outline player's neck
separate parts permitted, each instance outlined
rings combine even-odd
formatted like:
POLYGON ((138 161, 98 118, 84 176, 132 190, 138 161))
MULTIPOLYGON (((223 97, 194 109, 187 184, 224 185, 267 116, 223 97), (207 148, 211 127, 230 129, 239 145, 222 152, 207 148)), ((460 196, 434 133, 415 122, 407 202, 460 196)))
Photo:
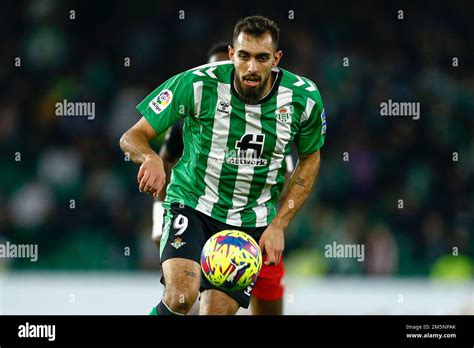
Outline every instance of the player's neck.
POLYGON ((276 80, 277 82, 278 71, 272 71, 270 74, 270 76, 261 97, 260 96, 259 101, 260 101, 268 96, 267 95, 271 92, 274 87, 276 80))
POLYGON ((243 95, 239 93, 238 89, 236 87, 237 82, 238 84, 236 77, 234 77, 233 86, 233 90, 238 94, 240 98, 248 104, 258 104, 269 95, 274 88, 276 82, 277 82, 280 72, 279 70, 272 70, 272 71, 265 87, 262 94, 257 100, 252 102, 245 99, 248 99, 243 96, 243 95))

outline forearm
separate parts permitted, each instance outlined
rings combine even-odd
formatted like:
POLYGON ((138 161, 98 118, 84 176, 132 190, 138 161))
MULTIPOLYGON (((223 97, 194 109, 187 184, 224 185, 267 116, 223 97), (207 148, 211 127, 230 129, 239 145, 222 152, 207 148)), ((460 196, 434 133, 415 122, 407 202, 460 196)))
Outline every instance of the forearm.
POLYGON ((319 172, 320 164, 320 155, 319 151, 316 153, 305 157, 301 157, 290 180, 287 193, 282 205, 278 213, 272 222, 273 225, 277 225, 285 230, 297 212, 309 196, 316 181, 319 172))
POLYGON ((281 207, 285 204, 285 199, 288 192, 289 180, 290 182, 291 177, 291 173, 287 172, 285 174, 285 180, 284 185, 282 191, 278 200, 278 206, 281 207))
POLYGON ((131 129, 124 133, 120 140, 120 146, 122 150, 125 154, 128 154, 130 158, 134 163, 142 164, 148 156, 158 156, 154 150, 150 147, 147 136, 143 133, 133 129, 131 129))

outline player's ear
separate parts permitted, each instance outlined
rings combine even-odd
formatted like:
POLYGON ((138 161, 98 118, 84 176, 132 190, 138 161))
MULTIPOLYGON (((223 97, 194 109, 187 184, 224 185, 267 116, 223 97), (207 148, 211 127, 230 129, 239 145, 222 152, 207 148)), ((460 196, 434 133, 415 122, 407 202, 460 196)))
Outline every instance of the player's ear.
POLYGON ((276 67, 279 63, 283 55, 283 53, 280 49, 279 51, 275 52, 274 56, 274 60, 273 67, 276 67))
POLYGON ((233 47, 230 45, 228 45, 228 50, 229 58, 233 63, 234 61, 234 55, 235 53, 233 47))

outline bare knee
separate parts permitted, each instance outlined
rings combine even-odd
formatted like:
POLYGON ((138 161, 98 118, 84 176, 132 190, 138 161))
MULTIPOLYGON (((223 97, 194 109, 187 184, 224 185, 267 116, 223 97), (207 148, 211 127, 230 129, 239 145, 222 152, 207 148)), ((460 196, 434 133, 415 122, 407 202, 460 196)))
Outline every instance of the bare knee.
POLYGON ((184 314, 188 313, 196 300, 199 292, 198 290, 184 288, 179 286, 175 287, 171 287, 167 286, 164 293, 163 300, 165 303, 172 311, 184 314))
POLYGON ((196 300, 199 293, 200 277, 200 265, 193 261, 182 259, 168 259, 163 264, 163 270, 165 281, 165 289, 163 299, 164 302, 172 311, 184 314, 188 313, 196 300))
POLYGON ((203 292, 201 296, 200 309, 200 315, 235 315, 240 307, 237 301, 228 295, 221 291, 213 289, 211 289, 203 292))

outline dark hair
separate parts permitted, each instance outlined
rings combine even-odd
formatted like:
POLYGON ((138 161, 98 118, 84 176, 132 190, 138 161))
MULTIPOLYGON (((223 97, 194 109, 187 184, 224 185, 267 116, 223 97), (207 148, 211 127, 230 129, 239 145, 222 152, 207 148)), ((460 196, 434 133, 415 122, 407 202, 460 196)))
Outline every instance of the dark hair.
POLYGON ((233 35, 233 43, 237 39, 238 35, 242 32, 255 36, 260 36, 268 32, 271 34, 273 45, 276 51, 278 47, 279 35, 279 28, 275 22, 267 18, 262 16, 257 15, 247 17, 241 20, 235 25, 233 35))
POLYGON ((213 44, 209 50, 207 54, 207 58, 209 59, 212 55, 219 53, 228 53, 228 49, 229 43, 225 42, 218 42, 214 44, 213 44))

